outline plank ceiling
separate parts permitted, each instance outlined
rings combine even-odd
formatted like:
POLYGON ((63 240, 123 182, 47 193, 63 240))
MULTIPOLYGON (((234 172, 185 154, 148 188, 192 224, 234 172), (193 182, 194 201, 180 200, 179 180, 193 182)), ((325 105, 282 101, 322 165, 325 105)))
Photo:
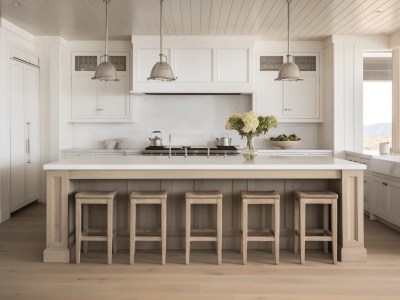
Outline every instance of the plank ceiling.
MULTIPOLYGON (((286 40, 287 19, 286 0, 165 0, 163 21, 165 34, 170 35, 256 35, 265 40, 286 40)), ((293 0, 292 5, 292 40, 320 40, 332 34, 345 35, 357 35, 390 34, 400 29, 400 0, 293 0)), ((104 38, 104 13, 105 7, 102 0, 19 0, 23 4, 19 6, 12 5, 18 0, 0 0, 0 16, 16 24, 35 35, 60 35, 69 40, 96 40, 104 38)), ((112 0, 110 4, 110 39, 129 39, 131 35, 157 35, 159 31, 159 0, 112 0)))

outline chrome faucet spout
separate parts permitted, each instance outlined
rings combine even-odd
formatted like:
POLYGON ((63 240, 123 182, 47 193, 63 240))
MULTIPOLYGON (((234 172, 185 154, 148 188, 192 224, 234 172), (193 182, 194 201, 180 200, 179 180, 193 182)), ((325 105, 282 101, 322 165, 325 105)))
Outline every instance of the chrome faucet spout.
POLYGON ((170 133, 169 135, 169 158, 171 158, 172 154, 172 148, 171 143, 172 137, 170 133))

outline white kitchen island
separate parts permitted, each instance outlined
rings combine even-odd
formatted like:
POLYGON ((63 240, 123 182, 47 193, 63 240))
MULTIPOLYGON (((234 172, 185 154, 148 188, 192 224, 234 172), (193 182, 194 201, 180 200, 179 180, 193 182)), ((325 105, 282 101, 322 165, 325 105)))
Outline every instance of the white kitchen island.
MULTIPOLYGON (((127 245, 129 217, 127 211, 129 193, 135 190, 166 190, 168 194, 168 249, 182 249, 184 235, 184 191, 189 190, 203 190, 218 189, 222 191, 224 198, 224 249, 234 249, 239 245, 240 217, 240 190, 275 190, 281 194, 281 233, 282 237, 281 248, 291 249, 293 230, 293 190, 319 190, 328 189, 339 193, 339 242, 340 246, 339 257, 341 261, 366 261, 366 251, 364 244, 363 215, 363 165, 339 159, 323 157, 259 157, 254 161, 246 161, 241 157, 160 157, 132 155, 134 156, 115 156, 81 157, 62 160, 43 166, 47 173, 47 241, 44 253, 44 262, 69 262, 74 229, 73 214, 75 192, 86 190, 118 190, 118 239, 123 248, 127 245)), ((149 228, 158 227, 152 212, 143 210, 141 220, 138 216, 138 224, 149 228)), ((199 210, 194 218, 194 223, 199 226, 208 226, 211 221, 209 210, 199 210)), ((263 226, 269 221, 259 210, 253 212, 254 216, 248 225, 263 226)), ((314 226, 320 223, 321 215, 318 209, 310 212, 312 218, 307 224, 314 226)), ((101 221, 95 219, 101 215, 93 212, 91 217, 97 225, 101 221)))

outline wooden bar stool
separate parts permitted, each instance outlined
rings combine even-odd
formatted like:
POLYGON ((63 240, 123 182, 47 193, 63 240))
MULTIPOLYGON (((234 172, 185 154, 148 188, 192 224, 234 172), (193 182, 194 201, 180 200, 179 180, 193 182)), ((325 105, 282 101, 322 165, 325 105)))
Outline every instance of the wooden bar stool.
POLYGON ((107 243, 108 264, 112 264, 112 250, 115 254, 117 250, 116 212, 117 214, 115 196, 116 198, 117 191, 105 192, 95 192, 83 191, 85 192, 80 192, 75 195, 76 203, 76 212, 75 216, 76 228, 76 264, 80 264, 81 242, 84 241, 84 252, 87 253, 87 241, 106 241, 107 243), (92 235, 92 233, 104 233, 104 230, 92 229, 89 228, 89 215, 88 206, 90 205, 107 205, 107 224, 106 235, 92 235), (83 221, 84 225, 82 231, 82 208, 83 206, 84 216, 83 221))
MULTIPOLYGON (((193 241, 199 242, 203 242, 210 241, 217 242, 217 246, 218 264, 221 264, 222 260, 222 194, 218 191, 207 191, 205 192, 186 192, 186 264, 189 264, 190 256, 190 243, 193 241), (216 235, 191 236, 192 232, 191 227, 191 205, 216 205, 217 211, 217 224, 216 235)), ((197 230, 198 233, 205 230, 197 230)))
POLYGON ((295 192, 294 215, 294 252, 298 253, 299 238, 300 236, 300 242, 301 264, 305 264, 305 243, 308 241, 324 241, 324 252, 328 254, 328 242, 332 242, 332 247, 333 263, 337 264, 337 206, 338 194, 327 191, 325 192, 295 192), (323 229, 317 229, 308 231, 314 235, 306 235, 306 204, 317 204, 324 205, 324 224, 323 229), (331 208, 331 230, 329 230, 329 205, 331 208))
POLYGON ((279 265, 279 247, 280 225, 280 195, 274 191, 261 191, 253 192, 241 191, 242 203, 242 221, 241 225, 242 233, 241 249, 243 260, 243 264, 247 264, 247 258, 248 242, 255 241, 274 242, 275 263, 279 265), (262 235, 249 235, 248 222, 248 205, 271 205, 275 208, 271 212, 271 229, 262 229, 262 235))
POLYGON ((159 192, 132 192, 130 198, 131 199, 130 206, 131 217, 130 224, 130 264, 134 264, 134 260, 136 241, 160 241, 162 248, 162 264, 164 265, 166 262, 166 248, 167 226, 167 192, 163 191, 159 192), (146 205, 144 204, 153 205, 161 205, 161 233, 155 237, 154 232, 149 235, 149 233, 144 234, 144 231, 137 230, 136 225, 136 212, 137 210, 136 205, 146 205))

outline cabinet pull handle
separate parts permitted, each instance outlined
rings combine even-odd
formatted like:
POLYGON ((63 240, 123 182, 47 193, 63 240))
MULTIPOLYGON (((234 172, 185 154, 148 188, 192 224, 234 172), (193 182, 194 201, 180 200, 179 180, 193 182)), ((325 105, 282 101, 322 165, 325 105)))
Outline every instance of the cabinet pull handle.
POLYGON ((31 123, 29 122, 26 123, 27 127, 27 133, 26 148, 27 159, 27 163, 31 163, 31 159, 30 155, 31 149, 29 148, 31 148, 30 131, 30 127, 31 123))

